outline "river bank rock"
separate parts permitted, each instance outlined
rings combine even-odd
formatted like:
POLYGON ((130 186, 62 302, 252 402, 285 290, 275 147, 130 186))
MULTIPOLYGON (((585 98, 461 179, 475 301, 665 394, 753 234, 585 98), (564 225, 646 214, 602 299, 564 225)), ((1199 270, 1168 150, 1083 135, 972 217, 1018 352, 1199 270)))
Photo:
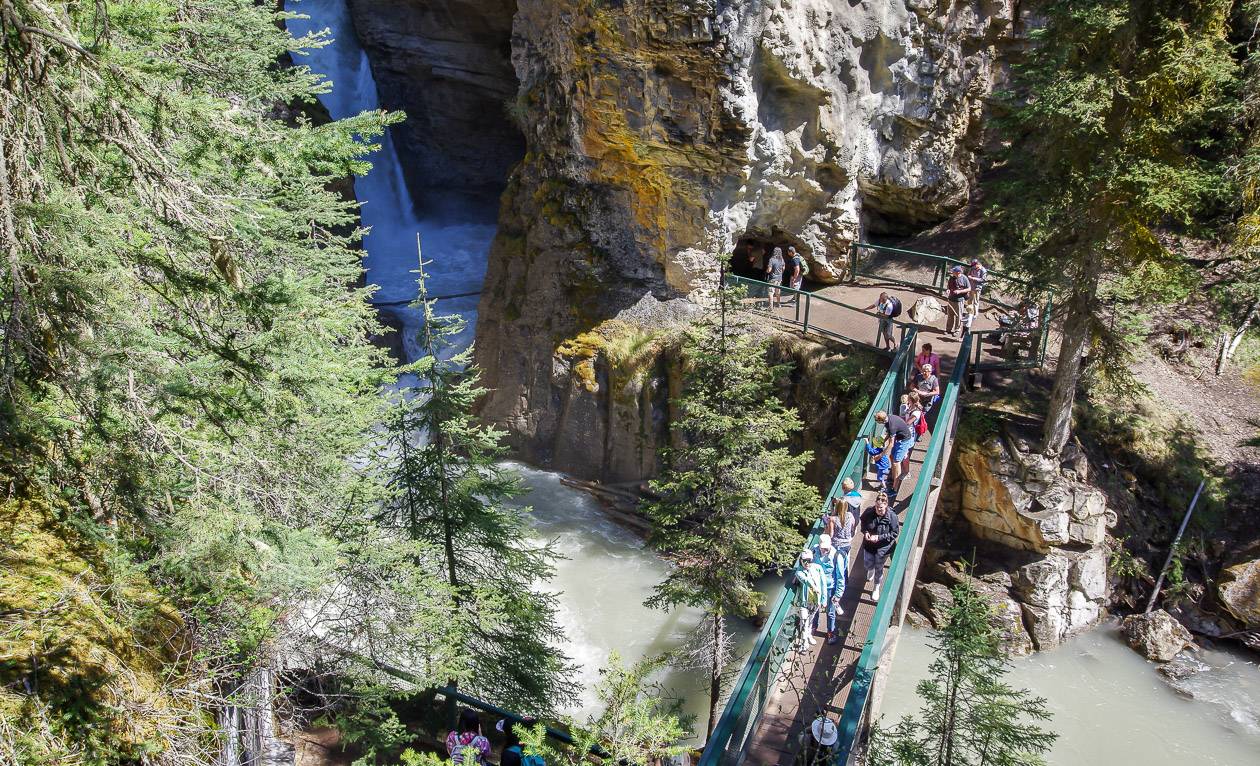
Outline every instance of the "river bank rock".
POLYGON ((912 605, 935 629, 943 629, 948 623, 948 612, 954 602, 951 587, 965 580, 991 604, 990 624, 996 629, 1003 647, 1014 657, 1032 653, 1036 647, 1024 625, 1021 605, 1010 594, 1012 582, 1010 576, 1004 572, 991 572, 978 577, 968 573, 954 561, 933 558, 930 554, 924 568, 932 574, 934 581, 916 583, 912 596, 912 605))
MULTIPOLYGON (((978 439, 961 432, 942 496, 942 530, 934 541, 943 546, 941 556, 970 554, 986 581, 1004 591, 995 596, 999 604, 1005 598, 1018 607, 1020 619, 1011 629, 1022 631, 1029 646, 1045 650, 1096 624, 1103 616, 1109 599, 1107 529, 1117 521, 1102 492, 1082 479, 1090 474, 1087 459, 1076 450, 1055 461, 1036 452, 1030 435, 1008 425, 978 439)), ((931 566, 920 577, 945 582, 956 577, 931 566)))
POLYGON ((1125 617, 1121 623, 1121 632, 1129 646, 1150 660, 1165 663, 1171 661, 1180 652, 1192 644, 1192 637, 1189 631, 1164 610, 1157 610, 1147 614, 1138 614, 1125 617))
POLYGON ((1260 550, 1252 550, 1231 566, 1226 567, 1219 576, 1217 594, 1220 602, 1229 613, 1247 627, 1260 627, 1260 550))

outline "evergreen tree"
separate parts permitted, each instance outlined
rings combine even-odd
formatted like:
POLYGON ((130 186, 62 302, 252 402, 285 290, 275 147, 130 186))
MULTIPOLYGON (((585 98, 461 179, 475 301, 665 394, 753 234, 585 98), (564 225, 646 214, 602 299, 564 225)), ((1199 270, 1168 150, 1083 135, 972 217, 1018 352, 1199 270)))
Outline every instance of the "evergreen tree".
POLYGON ((997 631, 991 622, 991 606, 967 581, 955 586, 947 626, 934 636, 935 659, 930 667, 931 677, 919 683, 917 693, 924 702, 917 719, 906 717, 888 733, 875 727, 868 762, 873 766, 1033 766, 1043 763, 1041 755, 1050 748, 1057 736, 1039 726, 1051 718, 1044 699, 1031 697, 1026 690, 1017 690, 1002 681, 1009 665, 997 631))
POLYGON ((1229 0, 1159 0, 1137 4, 1128 0, 1053 0, 1039 8, 1046 25, 1032 32, 1028 58, 1014 69, 1013 91, 1006 96, 1011 111, 1003 121, 1010 141, 1005 184, 999 189, 997 211, 1013 246, 1010 265, 1046 289, 1055 288, 1064 317, 1062 340, 1044 435, 1043 451, 1056 455, 1068 440, 1075 394, 1087 349, 1092 349, 1099 373, 1124 377, 1125 343, 1098 315, 1100 298, 1110 295, 1131 298, 1173 297, 1193 284, 1184 265, 1162 245, 1153 228, 1161 224, 1188 222, 1203 201, 1223 193, 1219 170, 1198 151, 1213 134, 1207 127, 1215 118, 1234 68, 1225 36, 1229 0))
MULTIPOLYGON (((382 613, 394 614, 412 637, 429 632, 442 613, 441 582, 406 566, 415 552, 363 531, 384 490, 360 465, 385 411, 378 387, 389 374, 385 357, 366 341, 377 328, 354 243, 355 204, 333 192, 334 182, 366 171, 370 140, 400 116, 371 113, 317 127, 298 110, 328 86, 306 68, 278 65, 288 51, 323 44, 320 36, 292 40, 274 3, 232 0, 67 3, 14 0, 0 8, 0 358, 0 478, 8 496, 56 507, 67 545, 100 548, 99 572, 137 573, 158 586, 179 634, 161 638, 180 657, 160 674, 174 684, 197 685, 174 695, 186 707, 147 728, 144 755, 90 753, 99 762, 131 762, 162 750, 170 761, 210 762, 205 725, 214 713, 211 691, 230 688, 279 640, 292 655, 326 657, 376 642, 382 613), (387 604, 384 613, 357 608, 387 604)), ((1 729, 13 711, 44 711, 12 727, 63 740, 76 758, 88 759, 83 743, 115 736, 113 721, 162 706, 108 697, 106 685, 64 690, 84 668, 57 667, 68 632, 43 629, 49 653, 24 667, 0 668, 0 688, 31 691, 22 705, 3 705, 1 729)), ((442 679, 447 671, 442 650, 416 665, 419 685, 442 679)), ((0 636, 0 655, 28 657, 28 649, 12 650, 0 636)), ((89 636, 115 621, 110 616, 82 629, 89 636)))
POLYGON ((675 446, 664 451, 664 471, 651 487, 658 498, 643 507, 654 528, 649 542, 672 558, 675 566, 646 603, 659 609, 684 605, 703 609, 707 617, 698 652, 707 666, 710 682, 709 732, 715 727, 723 670, 729 658, 728 617, 752 617, 763 600, 751 581, 772 566, 788 564, 801 541, 796 525, 816 510, 819 496, 800 479, 809 455, 793 455, 783 444, 802 427, 797 414, 780 403, 775 383, 786 374, 786 366, 768 364, 768 338, 737 320, 738 293, 721 289, 717 310, 686 330, 682 346, 685 367, 681 398, 676 401, 675 446))
POLYGON ((422 260, 416 305, 424 316, 417 340, 423 357, 408 370, 420 379, 397 403, 384 447, 393 495, 379 519, 415 542, 431 541, 436 547, 440 570, 453 601, 452 628, 459 636, 464 681, 473 693, 515 710, 547 710, 573 699, 572 669, 557 647, 564 635, 556 621, 554 597, 534 587, 551 576, 556 555, 549 545, 529 544, 528 509, 518 509, 508 503, 523 492, 519 477, 503 466, 502 432, 482 425, 472 414, 473 405, 482 394, 478 370, 471 365, 472 349, 454 348, 464 321, 458 316, 438 313, 436 301, 428 297, 422 260))

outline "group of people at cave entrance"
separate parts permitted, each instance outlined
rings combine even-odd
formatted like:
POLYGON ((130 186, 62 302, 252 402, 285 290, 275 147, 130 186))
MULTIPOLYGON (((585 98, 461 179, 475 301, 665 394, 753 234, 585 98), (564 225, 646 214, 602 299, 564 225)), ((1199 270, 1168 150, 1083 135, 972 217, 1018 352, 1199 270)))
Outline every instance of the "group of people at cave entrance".
MULTIPOLYGON (((775 308, 783 305, 782 286, 786 285, 794 291, 800 291, 809 272, 809 265, 794 246, 783 247, 775 245, 766 258, 766 248, 760 245, 746 244, 732 256, 730 263, 731 271, 735 276, 766 283, 769 287, 753 286, 766 294, 753 296, 767 301, 775 308)), ((793 291, 792 296, 799 295, 793 291)))
POLYGON ((801 551, 792 575, 796 589, 799 620, 796 647, 799 651, 817 643, 816 633, 822 616, 826 616, 826 642, 833 645, 840 640, 837 625, 844 612, 841 602, 847 584, 850 555, 855 540, 860 543, 866 582, 872 583, 871 600, 878 602, 886 563, 899 536, 900 522, 893 506, 909 470, 910 455, 919 440, 930 438, 927 421, 928 415, 940 399, 942 386, 939 375, 941 361, 930 343, 924 343, 915 359, 915 371, 907 391, 901 395, 897 414, 880 409, 874 417, 880 431, 874 438, 863 436, 863 445, 872 463, 874 500, 864 511, 864 498, 852 478, 846 477, 842 483, 840 496, 834 497, 821 521, 822 530, 817 543, 801 551))

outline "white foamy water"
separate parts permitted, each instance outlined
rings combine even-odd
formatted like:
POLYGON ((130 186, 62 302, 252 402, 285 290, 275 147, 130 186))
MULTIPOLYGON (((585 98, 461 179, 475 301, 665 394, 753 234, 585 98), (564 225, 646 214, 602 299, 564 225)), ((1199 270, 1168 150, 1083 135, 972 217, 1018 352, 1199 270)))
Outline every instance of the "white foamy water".
MULTIPOLYGON (((496 199, 461 197, 456 189, 442 196, 442 204, 417 211, 404 179, 401 162, 390 132, 376 139, 381 147, 370 156, 372 171, 354 181, 355 195, 361 206, 362 225, 370 230, 363 242, 367 282, 378 287, 372 301, 404 323, 407 357, 416 354, 410 339, 421 322, 415 310, 405 306, 417 295, 417 259, 416 236, 419 232, 429 275, 427 287, 431 297, 475 293, 481 289, 489 248, 495 232, 496 199)), ((327 77, 333 88, 319 99, 335 120, 380 109, 380 101, 368 58, 354 34, 352 21, 344 0, 287 0, 285 8, 310 18, 288 20, 287 27, 295 37, 328 29, 333 39, 329 45, 292 56, 295 62, 327 77)), ((440 302, 441 311, 458 311, 468 321, 470 330, 476 320, 476 296, 440 302)))
MULTIPOLYGON (((1157 673, 1155 666, 1124 645, 1112 623, 1073 639, 1055 650, 1015 660, 1007 681, 1046 698, 1054 717, 1049 728, 1061 735, 1047 759, 1050 766, 1128 766, 1244 766, 1260 762, 1260 670, 1253 657, 1232 651, 1205 650, 1196 656, 1212 668, 1173 685, 1157 673)), ((913 686, 926 675, 932 656, 927 631, 908 629, 900 640, 882 712, 886 726, 920 707, 913 686)))

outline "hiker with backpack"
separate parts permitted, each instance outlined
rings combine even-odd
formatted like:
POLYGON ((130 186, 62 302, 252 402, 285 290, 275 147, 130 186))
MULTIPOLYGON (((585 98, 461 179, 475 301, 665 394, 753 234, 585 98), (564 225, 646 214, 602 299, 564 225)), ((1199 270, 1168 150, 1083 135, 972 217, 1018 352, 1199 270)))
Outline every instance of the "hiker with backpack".
POLYGON ((880 316, 877 334, 877 343, 881 348, 885 347, 889 350, 893 350, 896 345, 892 331, 893 319, 901 315, 902 309, 902 304, 899 298, 890 295, 886 292, 881 292, 878 301, 865 309, 869 311, 873 310, 880 316))
POLYGON ((446 739, 446 747, 452 763, 464 766, 485 766, 491 747, 489 740, 481 732, 480 718, 476 710, 467 707, 461 712, 457 729, 450 732, 446 739))
POLYGON ((952 336, 957 332, 961 337, 962 331, 963 310, 971 291, 971 282, 964 273, 961 266, 956 265, 951 268, 947 286, 948 299, 947 304, 947 321, 946 334, 952 336))
POLYGON ((502 719, 498 725, 499 730, 505 732, 505 741, 500 760, 499 766, 545 766, 545 759, 539 754, 525 754, 521 741, 519 731, 532 729, 538 723, 536 718, 527 716, 514 723, 508 719, 502 719))
MULTIPOLYGON (((789 278, 789 284, 791 288, 798 291, 802 289, 804 278, 808 272, 808 267, 803 257, 799 254, 794 246, 789 246, 788 251, 787 271, 789 278)), ((800 298, 799 293, 795 293, 796 299, 798 302, 800 298)))

